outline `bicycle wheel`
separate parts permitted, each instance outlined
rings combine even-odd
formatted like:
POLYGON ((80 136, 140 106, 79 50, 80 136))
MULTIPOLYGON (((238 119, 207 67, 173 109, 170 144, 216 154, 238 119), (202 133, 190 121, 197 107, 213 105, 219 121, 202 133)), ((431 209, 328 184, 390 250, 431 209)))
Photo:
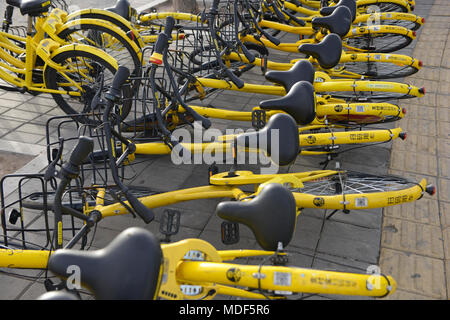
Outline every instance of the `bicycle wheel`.
POLYGON ((343 41, 343 47, 351 51, 359 51, 383 53, 389 53, 394 52, 403 48, 407 46, 412 42, 413 38, 412 38, 406 34, 393 33, 385 32, 376 32, 372 33, 351 35, 348 35, 343 41))
MULTIPOLYGON (((83 207, 86 201, 91 206, 95 206, 95 199, 99 190, 95 188, 86 188, 81 190, 74 189, 66 193, 62 200, 63 206, 66 206, 81 212, 83 211, 83 207)), ((44 210, 44 200, 46 197, 47 205, 47 209, 51 209, 54 201, 54 192, 43 193, 41 192, 36 192, 31 194, 25 199, 22 200, 22 207, 34 210, 44 210)), ((156 192, 147 187, 133 186, 129 186, 128 188, 134 196, 138 198, 156 194, 156 192)), ((108 205, 117 203, 117 201, 112 195, 120 192, 119 188, 115 186, 111 187, 108 187, 104 200, 104 205, 108 205)))
POLYGON ((374 175, 363 173, 349 171, 345 171, 315 180, 303 182, 304 187, 300 189, 294 189, 291 191, 320 196, 329 196, 345 194, 359 194, 385 192, 395 191, 399 191, 410 188, 417 185, 417 183, 404 178, 391 175, 374 175))
POLYGON ((419 28, 423 25, 414 21, 405 20, 397 19, 390 19, 388 20, 383 20, 382 23, 384 25, 400 26, 410 30, 415 31, 419 29, 419 28))
MULTIPOLYGON (((113 28, 109 28, 105 26, 87 23, 79 23, 62 30, 58 35, 60 38, 64 39, 69 43, 80 43, 96 47, 101 49, 115 59, 116 59, 119 64, 128 68, 131 73, 131 77, 136 78, 140 75, 140 69, 141 62, 138 53, 140 48, 129 40, 122 30, 113 31, 113 28)), ((137 88, 139 84, 139 80, 133 80, 133 90, 137 88)))
POLYGON ((357 11, 360 13, 367 13, 369 8, 375 6, 377 7, 377 11, 382 12, 410 12, 409 4, 405 3, 390 2, 388 1, 382 2, 378 0, 372 3, 368 4, 358 4, 358 1, 357 4, 357 11))
MULTIPOLYGON (((64 67, 64 73, 60 73, 59 71, 48 66, 45 71, 45 78, 47 89, 62 90, 70 94, 65 94, 51 93, 54 99, 62 110, 69 115, 74 115, 74 119, 81 123, 98 125, 102 121, 92 119, 85 116, 79 116, 79 114, 88 113, 97 110, 92 110, 91 102, 94 96, 101 86, 101 75, 104 75, 104 83, 110 84, 116 71, 115 67, 101 57, 86 51, 74 49, 76 50, 66 51, 56 55, 52 60, 56 63, 64 67), (73 83, 77 83, 76 87, 73 83)), ((132 90, 130 86, 124 86, 122 90, 123 97, 129 99, 124 99, 120 116, 123 120, 130 111, 132 103, 132 90)), ((106 86, 103 90, 107 90, 106 86)))
MULTIPOLYGON (((369 79, 384 79, 403 78, 415 74, 419 70, 415 66, 409 65, 401 65, 394 63, 385 62, 369 61, 364 62, 362 61, 357 61, 353 62, 348 62, 342 63, 337 65, 333 70, 341 70, 341 76, 345 78, 359 78, 362 76, 369 79), (355 75, 353 77, 349 75, 355 75)), ((340 74, 335 74, 338 76, 340 74)))

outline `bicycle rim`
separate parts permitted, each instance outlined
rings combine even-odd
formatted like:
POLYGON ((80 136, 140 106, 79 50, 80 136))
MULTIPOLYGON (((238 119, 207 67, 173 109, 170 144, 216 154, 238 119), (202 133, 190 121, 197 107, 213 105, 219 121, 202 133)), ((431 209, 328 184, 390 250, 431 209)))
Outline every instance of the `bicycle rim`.
MULTIPOLYGON (((45 72, 46 85, 49 89, 58 90, 64 90, 69 92, 80 93, 80 96, 73 96, 66 94, 60 94, 52 93, 54 99, 64 112, 70 115, 74 115, 74 119, 81 123, 98 125, 102 121, 76 115, 78 114, 94 112, 100 112, 103 110, 92 110, 91 102, 96 92, 100 86, 100 75, 104 74, 104 84, 111 84, 116 71, 115 68, 102 58, 88 52, 76 50, 61 53, 53 58, 54 62, 65 67, 65 73, 71 80, 79 85, 83 90, 82 92, 65 77, 56 70, 48 66, 45 72)), ((123 120, 128 114, 131 108, 131 99, 126 99, 122 107, 121 114, 123 120)), ((128 85, 123 88, 123 97, 131 97, 131 89, 128 85)), ((109 89, 106 85, 104 90, 109 89)))
POLYGON ((368 8, 375 5, 379 8, 379 12, 409 12, 408 8, 403 5, 395 3, 389 2, 375 2, 377 3, 366 5, 360 5, 356 7, 360 10, 361 10, 366 13, 368 8))
MULTIPOLYGON (((140 60, 138 55, 130 44, 121 36, 112 30, 98 25, 85 24, 81 24, 72 28, 66 29, 58 35, 61 38, 66 39, 71 43, 80 43, 96 47, 101 49, 112 57, 122 66, 128 67, 133 77, 138 77, 140 72, 140 60)), ((133 88, 137 88, 139 84, 138 80, 134 80, 133 88)))
POLYGON ((367 78, 374 79, 384 79, 401 78, 409 76, 416 73, 418 69, 412 66, 408 65, 399 65, 391 63, 383 62, 378 62, 374 61, 364 62, 361 61, 357 62, 347 62, 336 66, 336 70, 341 68, 345 71, 358 74, 367 78))
POLYGON ((412 38, 406 35, 401 34, 387 33, 372 33, 362 35, 350 36, 345 39, 345 43, 344 47, 350 50, 362 50, 367 52, 388 53, 396 51, 401 49, 407 46, 412 42, 412 38))
POLYGON ((364 173, 352 172, 342 172, 339 174, 335 174, 315 180, 304 182, 304 187, 300 189, 295 189, 294 192, 299 192, 307 194, 326 196, 345 194, 359 194, 385 192, 396 191, 403 190, 417 185, 417 183, 408 180, 404 178, 391 175, 372 175, 364 173))
POLYGON ((405 28, 413 31, 418 30, 421 26, 422 25, 413 21, 397 19, 393 20, 389 19, 390 20, 384 20, 382 21, 382 25, 388 25, 404 27, 405 28))

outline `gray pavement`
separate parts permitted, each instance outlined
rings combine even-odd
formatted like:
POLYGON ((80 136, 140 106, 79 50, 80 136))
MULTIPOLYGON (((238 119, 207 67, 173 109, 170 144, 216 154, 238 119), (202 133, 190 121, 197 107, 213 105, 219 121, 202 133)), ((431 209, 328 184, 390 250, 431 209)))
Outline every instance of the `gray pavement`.
MULTIPOLYGON (((330 219, 325 219, 329 213, 322 210, 305 209, 299 216, 295 236, 287 249, 292 253, 291 264, 306 267, 365 273, 369 266, 379 264, 383 227, 383 210, 370 210, 354 211, 349 214, 337 213, 330 219)), ((52 117, 63 114, 49 96, 42 95, 35 97, 24 94, 5 92, 0 92, 0 151, 20 150, 22 154, 35 158, 18 172, 34 173, 44 168, 47 163, 46 146, 46 121, 52 117)), ((171 163, 169 156, 140 158, 126 173, 133 185, 144 185, 160 191, 166 191, 207 184, 207 165, 193 165, 177 166, 171 163)), ((213 213, 219 200, 193 201, 175 205, 169 207, 181 211, 181 231, 171 239, 175 241, 191 237, 207 240, 219 249, 243 248, 254 249, 259 248, 252 234, 248 228, 241 226, 241 239, 239 243, 231 246, 226 246, 220 242, 220 219, 213 213)), ((381 174, 389 173, 391 163, 391 144, 385 144, 355 150, 341 155, 337 160, 344 169, 381 174)), ((45 292, 42 277, 36 278, 37 271, 22 271, 17 275, 3 273, 10 270, 0 270, 0 299, 33 299, 45 292)), ((157 220, 148 225, 130 216, 119 216, 100 221, 92 247, 101 248, 128 226, 141 226, 150 230, 160 237, 159 222, 164 207, 156 210, 157 220)), ((267 95, 247 94, 224 91, 201 103, 219 107, 224 106, 237 110, 251 110, 260 100, 271 98, 267 95)), ((321 168, 322 157, 299 157, 290 168, 283 168, 284 172, 295 172, 321 168)), ((213 126, 223 130, 236 127, 249 128, 249 123, 235 123, 219 120, 213 122, 213 126)), ((427 18, 433 1, 417 0, 416 13, 427 18)), ((244 75, 243 79, 251 82, 266 83, 259 70, 255 69, 244 75)), ((10 202, 17 196, 14 191, 17 186, 17 180, 6 180, 5 192, 10 202)), ((277 53, 270 58, 280 61, 295 58, 294 54, 277 53)), ((355 299, 358 297, 324 296, 312 296, 311 299, 355 299)), ((52 140, 56 138, 56 126, 50 126, 52 140)), ((31 182, 23 189, 29 192, 35 187, 35 183, 31 182)), ((403 53, 412 54, 416 41, 403 53)), ((67 136, 76 136, 74 129, 67 129, 67 136)), ((104 1, 104 7, 111 5, 115 1, 104 1)), ((88 1, 76 1, 80 5, 89 5, 88 1)), ((333 160, 328 167, 333 168, 337 163, 333 160)), ((221 166, 222 170, 229 168, 221 166)))

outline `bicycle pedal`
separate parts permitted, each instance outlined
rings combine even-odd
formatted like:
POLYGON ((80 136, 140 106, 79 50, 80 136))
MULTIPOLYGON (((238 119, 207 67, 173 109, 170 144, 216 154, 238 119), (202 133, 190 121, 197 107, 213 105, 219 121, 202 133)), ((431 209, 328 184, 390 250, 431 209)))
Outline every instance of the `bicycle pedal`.
POLYGON ((209 184, 211 184, 210 181, 210 177, 212 177, 214 175, 219 173, 219 168, 214 164, 213 164, 208 167, 208 180, 209 184))
POLYGON ((167 237, 166 238, 165 240, 170 241, 170 236, 172 236, 178 233, 179 232, 180 222, 180 212, 176 210, 170 209, 166 209, 163 213, 163 215, 160 224, 160 232, 167 237))
POLYGON ((252 110, 252 127, 258 130, 263 128, 266 124, 266 114, 265 110, 261 110, 255 109, 257 110, 252 110))
POLYGON ((47 292, 62 290, 62 289, 66 288, 65 283, 66 282, 61 282, 58 284, 54 284, 52 280, 48 278, 44 280, 44 286, 47 292))
POLYGON ((226 245, 230 245, 238 243, 240 239, 239 232, 239 224, 235 222, 223 221, 221 225, 221 232, 222 242, 226 245))
POLYGON ((51 160, 53 161, 57 159, 59 153, 59 149, 57 148, 52 148, 51 153, 51 160))
POLYGON ((9 214, 8 220, 10 224, 11 224, 15 225, 20 217, 21 217, 21 213, 16 209, 12 209, 9 214))

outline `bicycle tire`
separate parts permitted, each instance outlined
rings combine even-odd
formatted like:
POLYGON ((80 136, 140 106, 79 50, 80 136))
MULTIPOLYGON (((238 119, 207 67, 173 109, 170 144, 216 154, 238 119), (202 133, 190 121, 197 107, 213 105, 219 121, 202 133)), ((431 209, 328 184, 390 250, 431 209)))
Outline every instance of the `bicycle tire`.
POLYGON ((420 70, 411 65, 401 65, 394 63, 385 62, 369 61, 364 62, 362 61, 356 61, 354 62, 347 62, 337 65, 334 69, 342 69, 351 73, 355 73, 368 79, 386 79, 403 78, 417 73, 420 70))
MULTIPOLYGON (((96 77, 102 72, 107 71, 105 75, 105 83, 110 83, 116 71, 115 67, 102 58, 94 54, 80 50, 75 49, 70 51, 63 52, 53 57, 52 61, 63 66, 65 63, 76 64, 76 69, 91 67, 89 72, 91 77, 96 77), (87 59, 91 59, 93 63, 89 64, 85 63, 87 59)), ((91 111, 90 103, 97 88, 98 83, 84 84, 81 78, 81 85, 86 91, 79 97, 62 94, 52 93, 54 100, 65 113, 69 115, 73 115, 74 120, 84 124, 88 124, 97 125, 101 123, 101 120, 90 119, 85 116, 79 116, 80 113, 87 113, 91 111), (86 110, 86 105, 89 110, 86 110)), ((55 90, 61 90, 61 88, 67 91, 74 92, 64 82, 65 78, 58 73, 58 71, 48 66, 45 71, 44 75, 47 88, 55 90)), ((130 86, 123 86, 122 93, 124 98, 120 118, 124 120, 132 108, 132 90, 130 86)), ((80 73, 72 73, 72 77, 76 80, 80 73)))
POLYGON ((366 4, 360 5, 359 6, 357 2, 357 9, 359 12, 364 11, 362 12, 367 12, 367 8, 371 6, 377 6, 380 10, 380 12, 409 12, 409 6, 410 5, 406 4, 405 5, 393 2, 379 2, 379 0, 371 4, 366 4))
POLYGON ((390 53, 405 48, 414 40, 407 35, 395 33, 381 32, 377 32, 361 35, 348 35, 344 40, 343 45, 347 50, 354 51, 374 52, 381 53, 390 53))
POLYGON ((137 53, 125 38, 113 30, 99 25, 84 23, 80 23, 70 28, 66 28, 59 33, 58 37, 65 39, 70 43, 82 43, 99 48, 115 59, 116 59, 119 64, 126 67, 130 70, 131 76, 133 79, 133 91, 139 86, 139 82, 138 78, 141 72, 141 62, 137 53), (105 34, 113 38, 105 38, 105 34), (104 44, 109 43, 108 47, 104 44), (82 37, 77 39, 76 37, 82 37))
MULTIPOLYGON (((111 13, 112 12, 108 12, 108 14, 103 14, 99 12, 91 12, 90 10, 87 12, 85 12, 81 14, 72 16, 70 17, 69 21, 86 18, 91 19, 96 19, 106 21, 113 24, 121 29, 126 33, 133 33, 134 36, 134 32, 130 27, 133 28, 133 26, 130 21, 125 20, 121 16, 117 15, 116 17, 110 15, 111 13), (120 21, 123 19, 125 21, 120 21)), ((140 46, 139 39, 135 36, 130 38, 136 43, 136 45, 140 46)))
MULTIPOLYGON (((421 23, 418 23, 414 21, 409 20, 397 19, 381 19, 379 22, 380 25, 399 26, 413 31, 417 31, 422 25, 421 23)), ((361 22, 357 25, 364 26, 369 26, 369 24, 361 22)))
POLYGON ((405 178, 392 175, 375 175, 350 171, 346 171, 340 174, 337 173, 329 176, 323 177, 315 181, 307 181, 303 182, 304 187, 300 189, 293 189, 291 191, 318 196, 329 196, 347 194, 345 195, 356 194, 361 194, 396 191, 399 191, 407 189, 417 185, 418 184, 405 178))

